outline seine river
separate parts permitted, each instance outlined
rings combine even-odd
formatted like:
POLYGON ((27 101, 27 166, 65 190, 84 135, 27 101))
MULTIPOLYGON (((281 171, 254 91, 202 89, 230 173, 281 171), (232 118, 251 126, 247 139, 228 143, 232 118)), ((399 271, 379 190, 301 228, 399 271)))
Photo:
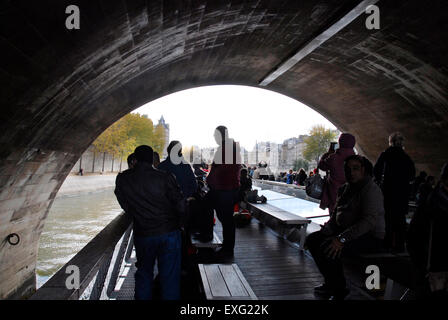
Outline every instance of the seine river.
POLYGON ((37 288, 41 286, 64 265, 122 211, 111 188, 107 190, 99 192, 68 197, 57 198, 54 202, 47 218, 45 226, 40 240, 37 263, 37 288))

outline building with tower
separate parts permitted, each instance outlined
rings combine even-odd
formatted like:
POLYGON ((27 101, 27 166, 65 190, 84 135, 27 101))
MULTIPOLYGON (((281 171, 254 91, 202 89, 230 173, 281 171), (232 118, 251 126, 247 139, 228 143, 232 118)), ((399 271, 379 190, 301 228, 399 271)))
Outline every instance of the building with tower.
POLYGON ((163 115, 162 115, 157 125, 157 126, 161 126, 164 128, 165 136, 165 143, 163 149, 163 153, 161 156, 161 158, 166 158, 168 154, 167 153, 167 148, 169 144, 170 140, 170 131, 169 124, 166 123, 164 118, 163 115))

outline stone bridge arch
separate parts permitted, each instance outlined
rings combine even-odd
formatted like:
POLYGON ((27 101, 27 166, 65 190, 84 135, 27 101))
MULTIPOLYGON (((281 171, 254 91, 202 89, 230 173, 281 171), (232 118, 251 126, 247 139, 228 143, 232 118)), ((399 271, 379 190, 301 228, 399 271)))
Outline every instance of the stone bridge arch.
MULTIPOLYGON (((362 1, 347 0, 271 1, 266 0, 226 1, 205 0, 175 1, 162 0, 76 1, 80 11, 80 30, 65 29, 66 8, 72 1, 58 0, 44 2, 17 0, 1 2, 0 39, 1 46, 0 83, 1 127, 0 146, 0 298, 23 297, 34 291, 36 257, 39 238, 50 206, 60 186, 80 155, 104 129, 124 115, 147 102, 177 91, 205 85, 232 84, 260 87, 261 82, 320 35, 334 26, 362 1), (18 233, 22 240, 18 246, 12 247, 3 240, 11 233, 18 233)), ((374 161, 386 144, 386 136, 393 131, 402 131, 407 138, 406 148, 419 168, 436 174, 442 163, 448 159, 448 49, 448 2, 441 0, 427 2, 403 0, 389 1, 380 0, 375 4, 380 8, 381 26, 379 30, 368 30, 365 25, 366 14, 362 14, 265 87, 303 102, 323 115, 342 130, 355 134, 358 142, 357 148, 374 161)))

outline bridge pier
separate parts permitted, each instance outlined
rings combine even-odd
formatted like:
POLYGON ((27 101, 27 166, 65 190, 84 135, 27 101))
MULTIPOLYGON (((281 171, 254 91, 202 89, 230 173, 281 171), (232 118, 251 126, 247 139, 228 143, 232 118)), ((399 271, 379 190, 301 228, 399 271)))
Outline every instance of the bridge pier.
POLYGON ((0 192, 0 299, 26 297, 34 292, 36 284, 36 277, 35 273, 37 256, 40 235, 43 229, 48 212, 57 192, 71 169, 78 159, 78 155, 50 150, 33 149, 29 150, 23 149, 15 150, 7 159, 0 161, 0 178, 2 185, 0 192), (11 245, 7 240, 8 234, 19 234, 20 242, 16 245, 11 245))

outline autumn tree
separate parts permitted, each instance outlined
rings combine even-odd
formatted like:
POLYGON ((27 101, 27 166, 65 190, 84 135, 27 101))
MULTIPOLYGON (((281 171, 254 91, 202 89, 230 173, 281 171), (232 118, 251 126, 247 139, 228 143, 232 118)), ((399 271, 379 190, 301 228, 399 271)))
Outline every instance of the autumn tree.
POLYGON ((304 159, 298 159, 294 161, 293 168, 294 171, 298 171, 302 168, 306 171, 308 171, 310 163, 304 159))
POLYGON ((335 132, 330 129, 326 129, 323 125, 317 125, 311 128, 309 133, 309 137, 305 139, 305 146, 303 154, 305 159, 309 161, 313 161, 314 160, 319 161, 320 156, 328 151, 331 142, 332 142, 336 139, 337 135, 335 132))
POLYGON ((151 145, 154 140, 154 126, 152 120, 146 117, 139 114, 129 114, 122 118, 122 121, 126 122, 128 130, 127 135, 130 137, 135 137, 137 145, 151 145))
POLYGON ((113 160, 116 158, 123 160, 139 145, 147 145, 152 146, 155 151, 159 152, 163 151, 165 137, 165 132, 157 127, 155 128, 151 119, 144 115, 136 114, 128 114, 119 120, 106 130, 97 138, 93 144, 94 148, 94 159, 96 153, 103 153, 103 172, 104 170, 104 165, 105 153, 109 153, 113 156, 113 160))

